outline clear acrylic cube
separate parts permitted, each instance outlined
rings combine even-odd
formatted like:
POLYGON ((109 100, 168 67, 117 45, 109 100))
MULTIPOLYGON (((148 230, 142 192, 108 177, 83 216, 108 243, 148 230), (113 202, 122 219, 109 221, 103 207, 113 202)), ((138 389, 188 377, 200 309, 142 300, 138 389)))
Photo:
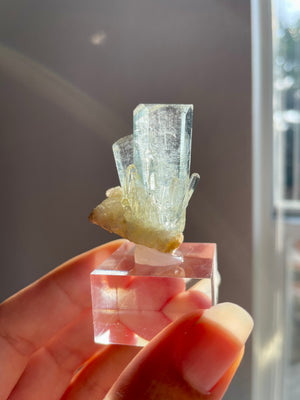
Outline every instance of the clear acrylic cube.
POLYGON ((91 287, 94 329, 94 339, 96 343, 143 346, 163 329, 173 321, 187 313, 208 307, 217 302, 218 280, 216 245, 209 243, 182 243, 173 256, 164 254, 152 249, 137 246, 131 242, 127 241, 97 268, 91 274, 91 287))

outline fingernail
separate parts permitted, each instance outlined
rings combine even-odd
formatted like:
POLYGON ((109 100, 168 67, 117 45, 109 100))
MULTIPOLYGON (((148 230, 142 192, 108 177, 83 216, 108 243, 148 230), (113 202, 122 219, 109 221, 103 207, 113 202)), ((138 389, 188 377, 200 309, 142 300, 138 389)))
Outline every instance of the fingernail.
POLYGON ((195 389, 204 394, 209 393, 214 386, 218 382, 235 360, 239 354, 253 328, 253 321, 250 315, 242 308, 232 303, 221 303, 205 311, 199 319, 191 328, 186 336, 181 357, 182 374, 185 380, 195 389))

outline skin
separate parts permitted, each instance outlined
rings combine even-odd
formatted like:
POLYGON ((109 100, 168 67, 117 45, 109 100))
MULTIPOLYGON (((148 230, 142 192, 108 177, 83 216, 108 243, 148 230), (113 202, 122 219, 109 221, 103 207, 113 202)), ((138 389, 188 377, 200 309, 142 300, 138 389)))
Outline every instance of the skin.
POLYGON ((91 250, 68 261, 34 283, 3 302, 0 306, 0 365, 5 366, 0 373, 0 399, 19 400, 56 400, 60 399, 119 400, 151 399, 160 400, 196 400, 205 399, 218 400, 222 398, 242 358, 245 340, 240 341, 222 326, 222 321, 213 323, 205 319, 206 311, 199 309, 189 312, 184 317, 173 322, 142 349, 138 347, 115 345, 106 346, 93 343, 93 333, 89 276, 91 271, 108 257, 122 244, 124 240, 117 240, 91 250))

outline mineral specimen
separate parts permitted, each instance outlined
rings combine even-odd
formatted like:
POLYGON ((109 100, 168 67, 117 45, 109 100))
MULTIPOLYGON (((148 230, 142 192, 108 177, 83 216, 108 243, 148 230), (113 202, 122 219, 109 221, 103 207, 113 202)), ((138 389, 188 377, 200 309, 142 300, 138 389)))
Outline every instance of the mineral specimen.
POLYGON ((134 111, 134 125, 133 134, 120 139, 112 146, 121 186, 109 189, 106 194, 108 198, 95 208, 89 217, 92 222, 133 242, 168 253, 177 248, 183 240, 183 232, 185 225, 186 208, 199 178, 199 174, 190 174, 193 105, 163 104, 140 104, 134 111))

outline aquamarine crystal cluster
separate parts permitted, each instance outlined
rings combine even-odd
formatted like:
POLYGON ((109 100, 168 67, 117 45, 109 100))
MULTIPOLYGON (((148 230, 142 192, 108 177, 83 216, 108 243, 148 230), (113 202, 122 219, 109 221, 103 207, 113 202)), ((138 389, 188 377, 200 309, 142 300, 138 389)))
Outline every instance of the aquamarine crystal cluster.
POLYGON ((134 119, 133 134, 120 139, 112 147, 120 181, 121 189, 115 188, 107 192, 108 198, 94 210, 92 220, 107 229, 123 236, 136 243, 156 248, 161 251, 169 252, 178 247, 182 240, 182 235, 185 225, 186 208, 199 178, 198 174, 190 175, 193 105, 169 104, 140 104, 134 111, 134 119), (115 213, 110 208, 111 204, 115 209, 115 213))

